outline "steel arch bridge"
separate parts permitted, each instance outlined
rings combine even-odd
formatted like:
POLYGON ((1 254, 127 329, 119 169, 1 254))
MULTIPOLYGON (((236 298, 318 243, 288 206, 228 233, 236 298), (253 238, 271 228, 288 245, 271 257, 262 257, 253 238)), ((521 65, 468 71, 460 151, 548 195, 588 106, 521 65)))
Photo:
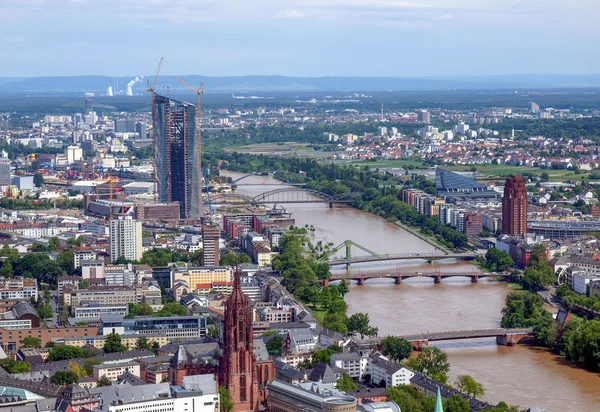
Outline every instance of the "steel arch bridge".
MULTIPOLYGON (((286 182, 278 183, 270 183, 266 185, 279 185, 286 184, 290 185, 291 184, 295 185, 302 186, 313 180, 305 175, 295 173, 282 170, 272 172, 261 172, 249 173, 245 175, 239 177, 231 182, 232 185, 238 186, 243 185, 239 183, 248 178, 256 176, 271 176, 276 174, 280 172, 289 175, 299 176, 304 179, 304 183, 284 183, 286 182)), ((253 184, 247 184, 250 185, 260 185, 257 183, 253 184)))
POLYGON ((298 204, 305 203, 326 203, 332 208, 334 203, 350 203, 356 201, 356 197, 363 194, 359 192, 353 192, 336 195, 331 195, 318 191, 294 187, 290 188, 277 189, 265 192, 254 197, 237 194, 223 194, 217 195, 212 198, 212 202, 216 204, 250 205, 269 204, 279 204, 294 203, 298 204))

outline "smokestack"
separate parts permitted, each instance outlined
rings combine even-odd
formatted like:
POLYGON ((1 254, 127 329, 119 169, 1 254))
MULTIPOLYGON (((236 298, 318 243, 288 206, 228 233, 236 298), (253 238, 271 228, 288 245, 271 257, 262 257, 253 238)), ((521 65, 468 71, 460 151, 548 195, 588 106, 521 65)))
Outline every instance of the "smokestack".
POLYGON ((107 90, 107 96, 113 96, 113 90, 112 86, 109 86, 107 90))
POLYGON ((129 96, 133 96, 132 88, 132 84, 128 84, 127 86, 126 95, 129 96))

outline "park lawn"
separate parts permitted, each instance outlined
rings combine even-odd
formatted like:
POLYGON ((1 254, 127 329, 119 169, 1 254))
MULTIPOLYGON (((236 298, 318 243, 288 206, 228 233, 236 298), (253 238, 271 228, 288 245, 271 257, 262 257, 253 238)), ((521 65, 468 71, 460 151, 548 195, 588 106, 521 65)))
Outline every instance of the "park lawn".
POLYGON ((313 307, 308 307, 310 311, 315 318, 319 324, 322 324, 325 316, 327 313, 326 309, 313 307))

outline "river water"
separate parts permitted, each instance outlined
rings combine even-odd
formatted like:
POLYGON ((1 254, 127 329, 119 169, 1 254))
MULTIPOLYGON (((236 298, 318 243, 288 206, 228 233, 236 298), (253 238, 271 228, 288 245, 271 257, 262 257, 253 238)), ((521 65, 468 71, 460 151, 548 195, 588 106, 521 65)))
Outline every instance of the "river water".
MULTIPOLYGON (((469 374, 486 387, 484 400, 494 404, 502 400, 525 409, 531 406, 539 406, 550 412, 570 411, 593 412, 600 411, 600 376, 568 365, 562 358, 550 353, 545 349, 531 346, 504 347, 496 345, 495 339, 476 339, 462 341, 442 342, 435 344, 447 353, 451 365, 450 380, 454 381, 457 375, 469 374)), ((350 293, 346 296, 349 315, 358 312, 369 313, 372 325, 379 327, 379 336, 499 327, 504 300, 510 289, 505 283, 483 280, 473 285, 467 277, 444 279, 440 285, 434 285, 431 278, 415 278, 404 281, 402 285, 395 285, 391 279, 370 279, 362 286, 350 284, 350 293)), ((330 208, 323 204, 282 205, 292 213, 297 225, 302 226, 306 224, 314 226, 313 240, 331 242, 336 246, 346 240, 351 240, 377 253, 421 253, 434 251, 432 246, 390 222, 370 214, 346 207, 330 208)), ((469 273, 476 269, 469 263, 446 260, 431 264, 418 260, 354 264, 351 269, 355 273, 412 273, 416 272, 469 273)), ((236 193, 254 195, 277 188, 277 181, 269 177, 255 176, 243 180, 236 193)), ((333 272, 344 272, 346 268, 338 267, 333 272)))

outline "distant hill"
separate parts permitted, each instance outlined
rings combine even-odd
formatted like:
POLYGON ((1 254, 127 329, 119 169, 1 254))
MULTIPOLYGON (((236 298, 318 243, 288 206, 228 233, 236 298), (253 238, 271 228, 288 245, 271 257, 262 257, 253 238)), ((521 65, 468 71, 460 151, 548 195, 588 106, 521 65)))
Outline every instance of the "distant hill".
MULTIPOLYGON (((196 75, 179 76, 194 87, 203 81, 207 92, 224 92, 233 93, 237 92, 268 91, 390 91, 413 90, 464 90, 491 89, 587 88, 600 87, 600 74, 593 75, 504 75, 413 78, 395 77, 299 77, 251 75, 247 76, 216 77, 196 75)), ((0 77, 0 93, 63 94, 74 94, 86 92, 105 94, 109 86, 116 90, 117 81, 120 90, 125 90, 127 85, 136 76, 115 78, 106 76, 87 75, 80 76, 16 78, 0 77)), ((167 82, 172 91, 185 90, 172 76, 160 76, 157 91, 165 90, 167 82)), ((147 77, 133 85, 133 93, 145 93, 147 77)))

